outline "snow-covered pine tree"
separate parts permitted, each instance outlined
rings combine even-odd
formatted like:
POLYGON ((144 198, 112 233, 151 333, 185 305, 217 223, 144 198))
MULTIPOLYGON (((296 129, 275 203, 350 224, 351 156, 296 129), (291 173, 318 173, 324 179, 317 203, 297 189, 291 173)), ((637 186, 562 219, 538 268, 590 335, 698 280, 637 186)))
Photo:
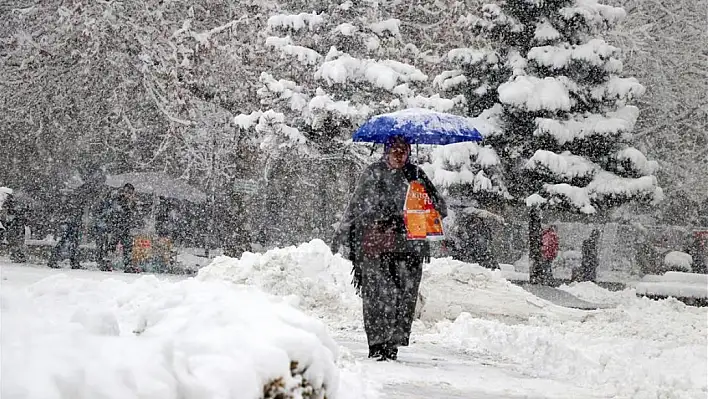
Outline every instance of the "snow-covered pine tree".
MULTIPOLYGON (((508 81, 487 89, 496 93, 498 103, 485 112, 497 118, 499 129, 490 131, 488 141, 499 155, 510 194, 520 201, 591 214, 631 200, 658 201, 663 195, 654 175, 657 165, 632 146, 632 130, 638 116, 638 109, 630 103, 644 92, 644 88, 636 79, 620 77, 622 66, 620 49, 607 44, 599 35, 626 15, 623 9, 600 4, 593 0, 508 0, 499 4, 483 5, 481 17, 468 16, 467 21, 495 48, 501 76, 508 75, 508 81)), ((480 55, 473 59, 490 60, 480 55)))

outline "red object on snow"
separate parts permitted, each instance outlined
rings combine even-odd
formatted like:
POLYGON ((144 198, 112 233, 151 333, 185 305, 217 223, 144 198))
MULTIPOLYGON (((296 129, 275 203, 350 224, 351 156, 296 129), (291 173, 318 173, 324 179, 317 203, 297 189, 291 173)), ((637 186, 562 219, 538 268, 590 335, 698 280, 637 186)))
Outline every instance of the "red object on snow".
POLYGON ((543 256, 545 260, 551 261, 557 257, 559 247, 559 243, 558 236, 554 228, 546 228, 542 233, 542 246, 541 251, 543 256))

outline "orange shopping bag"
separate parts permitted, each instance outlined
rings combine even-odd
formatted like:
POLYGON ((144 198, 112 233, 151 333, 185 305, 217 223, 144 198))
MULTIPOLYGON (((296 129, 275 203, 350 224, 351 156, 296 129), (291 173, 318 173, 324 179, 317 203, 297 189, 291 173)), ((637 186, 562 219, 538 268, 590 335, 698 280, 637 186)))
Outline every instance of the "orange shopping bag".
POLYGON ((407 235, 407 239, 412 240, 440 240, 444 238, 442 219, 437 211, 434 207, 422 183, 414 181, 409 184, 404 207, 404 220, 406 227, 407 235))

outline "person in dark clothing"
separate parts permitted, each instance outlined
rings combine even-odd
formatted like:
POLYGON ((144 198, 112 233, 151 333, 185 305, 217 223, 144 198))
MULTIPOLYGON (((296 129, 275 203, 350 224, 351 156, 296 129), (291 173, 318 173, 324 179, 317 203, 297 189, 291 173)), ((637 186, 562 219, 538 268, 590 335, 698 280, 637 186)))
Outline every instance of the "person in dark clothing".
POLYGON ((121 188, 116 195, 112 196, 105 209, 104 214, 110 239, 106 242, 99 245, 99 249, 97 257, 102 269, 110 269, 107 259, 107 251, 115 247, 119 242, 123 249, 123 258, 124 272, 129 273, 140 272, 137 268, 132 265, 131 259, 133 242, 130 231, 133 226, 135 209, 135 190, 133 186, 128 183, 121 188))
POLYGON ((385 360, 396 360, 399 346, 408 346, 422 272, 422 264, 430 258, 430 244, 424 240, 408 240, 404 218, 404 209, 409 182, 417 181, 422 184, 434 208, 443 218, 448 214, 445 202, 422 170, 409 162, 410 146, 402 137, 395 137, 386 143, 383 158, 366 168, 359 180, 357 187, 337 229, 332 245, 333 252, 340 252, 353 263, 353 283, 363 300, 363 314, 369 349, 369 357, 385 360))
POLYGON ((64 198, 66 201, 61 206, 59 222, 60 226, 59 240, 53 249, 48 262, 48 266, 52 268, 59 268, 58 262, 61 254, 62 248, 66 245, 70 263, 72 269, 78 269, 82 268, 78 259, 79 251, 79 245, 83 223, 82 219, 85 208, 92 201, 96 194, 96 187, 88 184, 84 184, 79 187, 71 194, 64 198))
POLYGON ((114 191, 110 191, 94 210, 94 232, 96 243, 96 247, 95 260, 98 265, 100 271, 111 271, 112 269, 111 265, 105 259, 105 254, 109 251, 109 247, 112 240, 109 224, 110 213, 112 200, 118 193, 114 191))
POLYGON ((25 251, 25 227, 28 223, 28 211, 26 207, 19 203, 13 194, 8 194, 3 206, 5 209, 6 221, 5 219, 6 229, 6 237, 9 247, 9 254, 12 262, 23 263, 27 261, 27 257, 25 251))
POLYGON ((478 263, 480 266, 491 269, 499 269, 498 263, 493 255, 491 250, 492 232, 488 223, 484 219, 475 213, 480 210, 473 208, 466 208, 459 212, 456 231, 457 232, 451 244, 451 254, 454 259, 471 263, 478 263))
POLYGON ((695 231, 693 234, 693 241, 690 249, 690 253, 692 257, 692 265, 691 269, 693 273, 708 274, 708 265, 706 261, 706 243, 708 240, 708 231, 695 231))
POLYGON ((573 269, 571 279, 573 281, 589 281, 596 282, 596 274, 599 263, 598 258, 598 245, 600 234, 600 229, 593 229, 588 239, 584 240, 582 244, 582 254, 581 265, 579 269, 573 269))

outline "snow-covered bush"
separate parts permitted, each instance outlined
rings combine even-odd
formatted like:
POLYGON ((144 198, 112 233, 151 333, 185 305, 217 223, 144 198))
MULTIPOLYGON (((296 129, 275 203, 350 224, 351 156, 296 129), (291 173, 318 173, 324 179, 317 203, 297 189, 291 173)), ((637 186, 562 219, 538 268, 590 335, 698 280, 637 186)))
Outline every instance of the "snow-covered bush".
POLYGON ((692 256, 687 253, 679 251, 671 251, 666 254, 664 258, 663 263, 665 270, 674 271, 683 271, 690 272, 692 263, 692 256))

